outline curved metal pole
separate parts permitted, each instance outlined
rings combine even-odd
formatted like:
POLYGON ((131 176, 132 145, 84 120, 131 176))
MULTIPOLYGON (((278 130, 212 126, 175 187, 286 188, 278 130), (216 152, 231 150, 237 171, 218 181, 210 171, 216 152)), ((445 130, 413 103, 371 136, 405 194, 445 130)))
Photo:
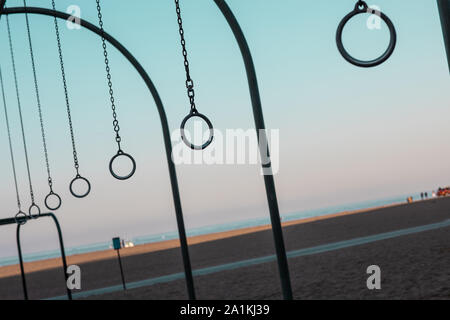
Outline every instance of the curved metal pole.
POLYGON ((450 0, 437 0, 437 3, 440 15, 442 28, 444 37, 445 46, 446 48, 449 67, 450 69, 450 0))
POLYGON ((271 167, 270 156, 268 152, 267 139, 263 114, 256 73, 250 50, 242 30, 232 11, 224 0, 214 0, 214 1, 226 19, 238 43, 245 65, 248 81, 253 111, 254 118, 258 139, 263 141, 259 145, 261 159, 266 159, 268 164, 263 164, 263 169, 265 173, 264 178, 266 192, 270 213, 273 234, 277 257, 279 271, 284 300, 291 300, 293 298, 286 252, 283 236, 274 180, 271 167))
MULTIPOLYGON (((166 115, 160 96, 149 76, 142 66, 124 46, 112 36, 105 32, 104 36, 106 40, 125 56, 126 59, 132 64, 144 81, 153 97, 157 107, 161 122, 168 166, 171 185, 173 197, 176 216, 185 275, 188 294, 189 299, 195 300, 195 292, 190 259, 189 254, 184 221, 176 172, 174 163, 172 161, 172 146, 170 138, 170 133, 166 115)), ((24 13, 45 15, 59 18, 67 21, 71 16, 66 13, 43 8, 31 7, 12 7, 3 9, 2 14, 24 14, 24 13)), ((80 25, 100 36, 102 35, 101 30, 94 25, 80 18, 80 25)))
POLYGON ((49 213, 49 215, 53 220, 56 226, 58 234, 60 247, 61 255, 65 272, 64 273, 66 285, 67 295, 69 300, 72 300, 72 294, 70 289, 68 288, 67 283, 68 278, 67 269, 67 262, 66 257, 61 228, 59 223, 56 217, 53 213, 49 213))
POLYGON ((17 224, 16 235, 16 240, 18 251, 19 260, 20 264, 21 274, 22 285, 23 289, 24 297, 25 300, 28 300, 28 293, 26 283, 24 268, 23 261, 23 257, 21 248, 20 235, 20 231, 21 225, 19 224, 17 224))
MULTIPOLYGON (((72 295, 71 291, 67 286, 68 275, 67 274, 67 263, 61 228, 59 223, 55 215, 51 213, 47 214, 36 215, 32 217, 35 219, 45 217, 51 217, 53 220, 56 226, 58 234, 61 256, 63 264, 63 269, 65 280, 65 285, 67 293, 68 299, 72 301, 72 295)), ((21 273, 22 283, 24 295, 24 299, 28 301, 28 294, 25 275, 23 260, 23 256, 21 247, 20 232, 21 228, 21 224, 17 224, 16 238, 19 258, 21 273)))

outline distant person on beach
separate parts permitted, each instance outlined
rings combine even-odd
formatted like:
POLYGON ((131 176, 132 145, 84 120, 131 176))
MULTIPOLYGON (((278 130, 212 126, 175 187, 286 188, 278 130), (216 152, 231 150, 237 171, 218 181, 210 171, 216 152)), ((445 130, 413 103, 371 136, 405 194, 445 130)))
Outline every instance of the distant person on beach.
POLYGON ((436 197, 436 193, 434 190, 432 193, 432 198, 435 198, 436 197))
POLYGON ((420 195, 421 196, 421 200, 425 199, 424 198, 424 194, 422 191, 420 195))
POLYGON ((429 193, 425 192, 425 198, 428 199, 428 194, 429 193))

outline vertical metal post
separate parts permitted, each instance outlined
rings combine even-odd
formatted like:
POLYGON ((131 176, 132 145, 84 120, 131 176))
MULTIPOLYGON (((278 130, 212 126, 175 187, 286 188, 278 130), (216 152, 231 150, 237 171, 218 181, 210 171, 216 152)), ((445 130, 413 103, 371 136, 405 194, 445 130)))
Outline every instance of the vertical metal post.
MULTIPOLYGON (((259 144, 261 159, 267 159, 269 163, 262 166, 265 172, 264 179, 271 220, 273 234, 283 295, 284 299, 289 300, 293 299, 289 270, 280 217, 274 181, 271 168, 270 157, 266 148, 267 144, 259 144)), ((242 30, 237 20, 228 5, 224 0, 214 0, 227 21, 238 43, 244 62, 246 70, 253 109, 254 120, 258 138, 260 140, 267 141, 265 126, 255 69, 250 50, 242 30)))
POLYGON ((20 264, 21 273, 21 277, 23 289, 24 297, 25 300, 28 300, 28 295, 26 283, 25 273, 24 271, 23 258, 21 246, 20 237, 20 231, 21 225, 19 224, 17 224, 16 235, 16 239, 18 251, 19 260, 20 264))
POLYGON ((117 250, 118 259, 121 275, 122 282, 123 286, 123 289, 126 290, 126 285, 124 277, 123 269, 122 264, 120 253, 119 251, 121 250, 117 249, 116 252, 117 250))
POLYGON ((66 257, 64 244, 63 241, 62 233, 59 222, 54 214, 50 213, 51 214, 47 214, 52 218, 55 223, 57 229, 59 240, 60 249, 63 265, 65 280, 65 285, 67 293, 68 299, 72 301, 72 293, 67 284, 68 277, 67 270, 68 269, 66 257))
POLYGON ((440 15, 442 27, 444 38, 446 49, 448 62, 449 66, 449 71, 450 69, 450 0, 437 0, 437 3, 440 15))

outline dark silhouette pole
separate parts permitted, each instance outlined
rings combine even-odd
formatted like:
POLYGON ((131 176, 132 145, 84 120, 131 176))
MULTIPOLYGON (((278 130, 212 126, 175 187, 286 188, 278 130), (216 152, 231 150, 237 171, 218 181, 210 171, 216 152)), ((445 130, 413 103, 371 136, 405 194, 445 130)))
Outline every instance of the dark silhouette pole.
POLYGON ((123 269, 122 264, 122 262, 120 254, 120 250, 122 247, 121 241, 120 237, 116 237, 112 239, 113 245, 113 249, 117 251, 118 260, 121 276, 122 283, 124 291, 126 290, 126 286, 123 269))
POLYGON ((442 27, 444 38, 447 53, 447 57, 449 66, 449 71, 450 69, 450 0, 437 0, 438 7, 440 15, 442 27))
POLYGON ((122 264, 120 253, 119 251, 121 250, 115 250, 117 251, 118 259, 121 275, 122 283, 124 291, 125 289, 126 291, 126 285, 124 275, 122 264))
MULTIPOLYGON (((20 224, 17 225, 16 234, 16 240, 18 251, 19 260, 20 264, 21 276, 23 292, 24 296, 24 300, 28 300, 28 293, 26 283, 24 267, 23 262, 23 257, 20 242, 20 224)), ((65 268, 64 273, 66 273, 66 269, 65 268)))
MULTIPOLYGON (((179 235, 181 249, 183 260, 188 296, 190 300, 195 300, 195 292, 192 273, 192 269, 189 254, 184 221, 176 172, 175 166, 172 160, 172 147, 167 119, 163 105, 159 95, 154 85, 149 76, 142 66, 124 46, 112 36, 105 32, 104 36, 107 41, 123 54, 126 59, 132 64, 144 81, 155 101, 161 121, 166 154, 173 197, 179 235)), ((31 7, 13 7, 3 9, 1 14, 37 14, 55 17, 64 20, 68 20, 71 16, 66 13, 43 8, 31 7)), ((102 35, 101 30, 96 26, 80 18, 80 25, 100 36, 102 35)))
POLYGON ((247 75, 254 117, 255 125, 257 132, 258 140, 262 140, 259 146, 261 158, 266 160, 267 164, 263 164, 265 188, 269 207, 274 240, 283 295, 284 299, 289 300, 293 299, 287 258, 282 229, 274 181, 271 166, 270 157, 268 153, 267 139, 263 114, 257 80, 256 72, 250 50, 242 30, 237 20, 228 5, 224 0, 214 0, 227 21, 238 43, 244 62, 247 75))
POLYGON ((1 14, 6 3, 6 0, 0 0, 0 14, 1 14))

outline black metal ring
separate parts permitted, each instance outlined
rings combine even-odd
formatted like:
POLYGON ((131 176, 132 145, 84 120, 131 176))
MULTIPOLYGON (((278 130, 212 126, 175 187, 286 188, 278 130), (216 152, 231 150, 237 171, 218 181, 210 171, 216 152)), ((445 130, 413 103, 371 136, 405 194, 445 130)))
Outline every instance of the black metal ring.
POLYGON ((355 5, 355 9, 342 19, 338 27, 336 37, 336 41, 338 49, 343 57, 350 63, 357 66, 367 68, 376 66, 381 64, 385 62, 391 56, 395 49, 396 45, 397 37, 395 28, 391 20, 382 12, 368 7, 364 1, 363 4, 363 8, 360 8, 359 2, 355 5), (343 44, 342 40, 342 36, 343 30, 348 21, 355 16, 364 13, 369 13, 378 15, 382 18, 389 28, 390 32, 390 41, 389 45, 387 49, 380 57, 373 60, 367 61, 360 60, 353 57, 347 52, 343 44))
POLYGON ((46 208, 52 211, 58 210, 61 206, 62 205, 62 201, 60 196, 52 191, 50 191, 50 193, 45 197, 45 201, 44 201, 46 208), (51 207, 48 202, 50 198, 52 196, 56 197, 58 202, 57 201, 57 205, 55 207, 51 207))
POLYGON ((29 217, 34 219, 37 217, 35 216, 40 216, 41 214, 41 210, 39 206, 34 203, 33 202, 29 208, 28 213, 29 213, 29 217), (37 215, 33 215, 32 213, 32 209, 35 208, 37 208, 38 212, 37 215))
POLYGON ((200 113, 191 111, 189 115, 184 118, 181 124, 180 131, 181 129, 181 137, 184 143, 189 147, 194 150, 202 150, 209 146, 212 142, 214 137, 214 130, 211 121, 204 115, 200 113), (195 145, 188 141, 185 135, 184 131, 186 123, 189 119, 193 118, 194 117, 198 117, 204 120, 208 126, 209 128, 210 135, 208 139, 203 145, 199 146, 195 145))
POLYGON ((136 164, 135 160, 132 156, 128 154, 123 152, 122 150, 118 150, 118 152, 115 156, 114 155, 110 161, 109 166, 110 173, 111 173, 113 177, 119 180, 126 180, 132 177, 134 174, 136 170, 136 164), (113 169, 113 162, 120 157, 126 157, 131 160, 132 164, 132 168, 131 172, 127 175, 125 176, 121 176, 116 174, 113 169))
POLYGON ((15 220, 17 224, 24 225, 27 221, 29 218, 24 212, 20 210, 15 216, 15 220), (21 216, 23 217, 20 217, 21 216))
POLYGON ((71 182, 70 184, 70 188, 69 188, 72 195, 77 198, 83 198, 85 197, 90 193, 91 189, 91 185, 89 181, 85 178, 78 174, 71 182), (77 180, 81 180, 87 183, 88 189, 84 194, 76 194, 73 189, 73 185, 77 180))

